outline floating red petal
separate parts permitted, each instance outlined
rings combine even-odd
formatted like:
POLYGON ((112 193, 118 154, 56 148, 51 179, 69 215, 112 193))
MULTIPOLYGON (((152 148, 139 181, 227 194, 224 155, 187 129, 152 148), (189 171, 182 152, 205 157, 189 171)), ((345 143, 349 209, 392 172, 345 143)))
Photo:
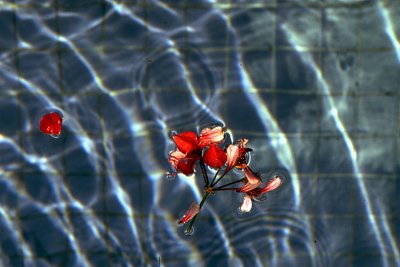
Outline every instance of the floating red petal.
POLYGON ((39 128, 42 133, 56 136, 60 135, 62 128, 62 119, 61 115, 55 112, 50 113, 46 114, 41 118, 39 128))

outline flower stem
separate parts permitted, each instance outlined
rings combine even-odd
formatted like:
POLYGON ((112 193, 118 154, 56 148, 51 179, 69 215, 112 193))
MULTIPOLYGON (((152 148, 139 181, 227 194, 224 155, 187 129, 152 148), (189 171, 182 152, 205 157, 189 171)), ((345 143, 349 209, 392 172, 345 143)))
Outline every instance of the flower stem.
POLYGON ((225 172, 214 182, 216 183, 212 183, 211 186, 214 187, 226 174, 230 171, 226 171, 225 169, 225 172))
POLYGON ((243 179, 240 179, 229 183, 218 187, 213 189, 214 191, 225 187, 231 185, 242 182, 244 181, 244 177, 243 179))
POLYGON ((203 179, 206 187, 209 185, 209 181, 207 173, 205 167, 203 159, 200 159, 200 165, 202 172, 203 179))
MULTIPOLYGON (((192 230, 193 225, 198 215, 198 214, 193 217, 193 218, 190 222, 188 226, 185 231, 185 233, 190 233, 192 230)), ((199 210, 201 210, 202 207, 209 194, 210 193, 205 193, 201 201, 199 206, 199 210)))
POLYGON ((213 184, 218 174, 221 169, 222 168, 218 169, 214 176, 212 180, 211 185, 213 184))
POLYGON ((218 191, 233 190, 238 190, 242 188, 216 188, 218 189, 214 189, 214 191, 218 191))

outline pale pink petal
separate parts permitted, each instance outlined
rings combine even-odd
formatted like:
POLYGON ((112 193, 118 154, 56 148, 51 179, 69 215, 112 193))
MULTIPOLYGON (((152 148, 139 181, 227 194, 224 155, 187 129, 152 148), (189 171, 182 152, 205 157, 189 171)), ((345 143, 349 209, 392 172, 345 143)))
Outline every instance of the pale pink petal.
POLYGON ((238 143, 239 148, 245 148, 248 142, 248 139, 242 138, 240 139, 239 139, 237 143, 238 143))
POLYGON ((216 126, 218 127, 210 128, 204 128, 201 132, 199 138, 199 142, 198 144, 199 148, 202 148, 211 144, 215 144, 221 142, 224 138, 224 132, 222 127, 220 126, 216 126))
POLYGON ((239 155, 239 147, 236 145, 229 145, 227 148, 226 152, 227 154, 227 165, 226 170, 228 170, 232 169, 235 165, 237 159, 239 155))
POLYGON ((178 165, 180 161, 184 158, 185 158, 185 154, 178 150, 177 150, 170 153, 168 159, 169 162, 173 167, 176 171, 178 169, 178 165))
POLYGON ((248 182, 248 183, 252 184, 256 184, 256 183, 260 182, 261 179, 246 165, 243 164, 243 169, 248 182))
POLYGON ((248 182, 249 183, 246 183, 243 187, 238 190, 238 192, 248 192, 258 187, 262 184, 262 181, 260 180, 258 181, 257 182, 253 184, 248 182))
POLYGON ((252 206, 252 201, 250 196, 246 195, 242 204, 240 208, 240 211, 243 212, 249 212, 251 210, 252 206))
POLYGON ((185 214, 178 222, 178 224, 183 224, 189 221, 196 215, 199 213, 200 209, 199 205, 197 203, 193 202, 188 210, 185 214))
POLYGON ((268 192, 274 190, 279 187, 282 183, 283 182, 282 178, 278 176, 274 176, 265 186, 266 187, 262 188, 260 192, 263 193, 268 192))
POLYGON ((248 192, 258 187, 262 184, 262 180, 246 165, 243 165, 243 167, 247 181, 247 182, 243 187, 238 190, 238 192, 248 192))

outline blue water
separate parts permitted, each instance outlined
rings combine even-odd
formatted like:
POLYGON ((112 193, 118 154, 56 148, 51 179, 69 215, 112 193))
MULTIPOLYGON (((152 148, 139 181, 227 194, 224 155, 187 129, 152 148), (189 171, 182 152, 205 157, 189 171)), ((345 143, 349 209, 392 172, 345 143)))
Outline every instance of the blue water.
POLYGON ((107 0, 51 1, 8 0, 0 3, 0 266, 323 266, 400 266, 400 138, 399 116, 400 52, 400 1, 346 0, 314 0, 120 1, 107 0), (195 176, 168 180, 165 175, 171 168, 167 161, 168 152, 175 148, 168 135, 173 131, 197 130, 215 124, 226 126, 232 139, 247 138, 254 151, 250 165, 267 181, 276 170, 285 174, 285 182, 278 191, 268 193, 266 202, 256 203, 249 214, 237 213, 244 195, 233 192, 219 192, 208 199, 195 224, 195 234, 186 237, 176 223, 193 201, 201 202, 202 180, 198 169, 195 176), (53 110, 61 111, 65 120, 61 136, 56 139, 39 132, 39 120, 43 114, 53 110))

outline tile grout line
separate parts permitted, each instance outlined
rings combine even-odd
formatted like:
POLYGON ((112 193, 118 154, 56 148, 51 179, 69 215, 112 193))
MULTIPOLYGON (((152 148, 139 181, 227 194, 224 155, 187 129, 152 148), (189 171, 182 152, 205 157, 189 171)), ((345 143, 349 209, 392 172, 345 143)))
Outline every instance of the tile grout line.
MULTIPOLYGON (((359 81, 360 77, 359 68, 360 64, 359 64, 361 56, 360 54, 361 50, 360 31, 359 26, 360 28, 361 10, 357 10, 356 16, 357 25, 356 30, 357 28, 356 38, 357 36, 356 49, 356 60, 358 63, 356 71, 355 69, 356 74, 356 78, 355 93, 354 97, 355 99, 355 104, 353 107, 353 118, 355 127, 355 131, 358 135, 359 127, 359 119, 358 112, 360 105, 360 85, 359 81)), ((352 213, 353 211, 351 232, 352 240, 352 246, 354 245, 356 233, 356 215, 355 217, 356 209, 356 197, 357 191, 356 180, 354 179, 353 191, 352 198, 352 213)), ((354 136, 354 147, 357 156, 357 160, 356 164, 358 165, 360 140, 354 136)), ((349 263, 350 267, 354 265, 354 257, 353 253, 349 253, 349 263)), ((361 179, 365 179, 363 175, 361 179)))
MULTIPOLYGON (((18 239, 22 241, 25 240, 22 234, 22 220, 20 212, 22 207, 18 198, 17 204, 17 208, 15 217, 15 221, 18 227, 18 239)), ((18 32, 18 24, 17 13, 18 9, 17 8, 13 10, 12 16, 12 20, 14 35, 14 40, 15 42, 14 44, 17 48, 19 45, 19 38, 17 34, 18 32)), ((17 50, 14 54, 14 62, 16 74, 20 77, 22 76, 21 73, 19 58, 19 53, 17 50)), ((23 130, 22 119, 22 113, 20 113, 20 119, 19 124, 20 130, 18 136, 18 141, 21 148, 23 147, 22 134, 23 130)), ((18 172, 17 186, 18 185, 22 187, 24 183, 24 176, 21 167, 18 172)), ((18 250, 23 266, 25 263, 25 259, 29 257, 29 255, 25 255, 22 246, 18 250)), ((20 166, 24 166, 25 164, 22 156, 19 157, 20 166)), ((18 88, 20 91, 23 87, 20 81, 18 81, 18 88)), ((18 93, 17 97, 18 101, 22 102, 21 98, 18 93)), ((12 0, 13 4, 17 4, 14 2, 17 0, 12 0)))

